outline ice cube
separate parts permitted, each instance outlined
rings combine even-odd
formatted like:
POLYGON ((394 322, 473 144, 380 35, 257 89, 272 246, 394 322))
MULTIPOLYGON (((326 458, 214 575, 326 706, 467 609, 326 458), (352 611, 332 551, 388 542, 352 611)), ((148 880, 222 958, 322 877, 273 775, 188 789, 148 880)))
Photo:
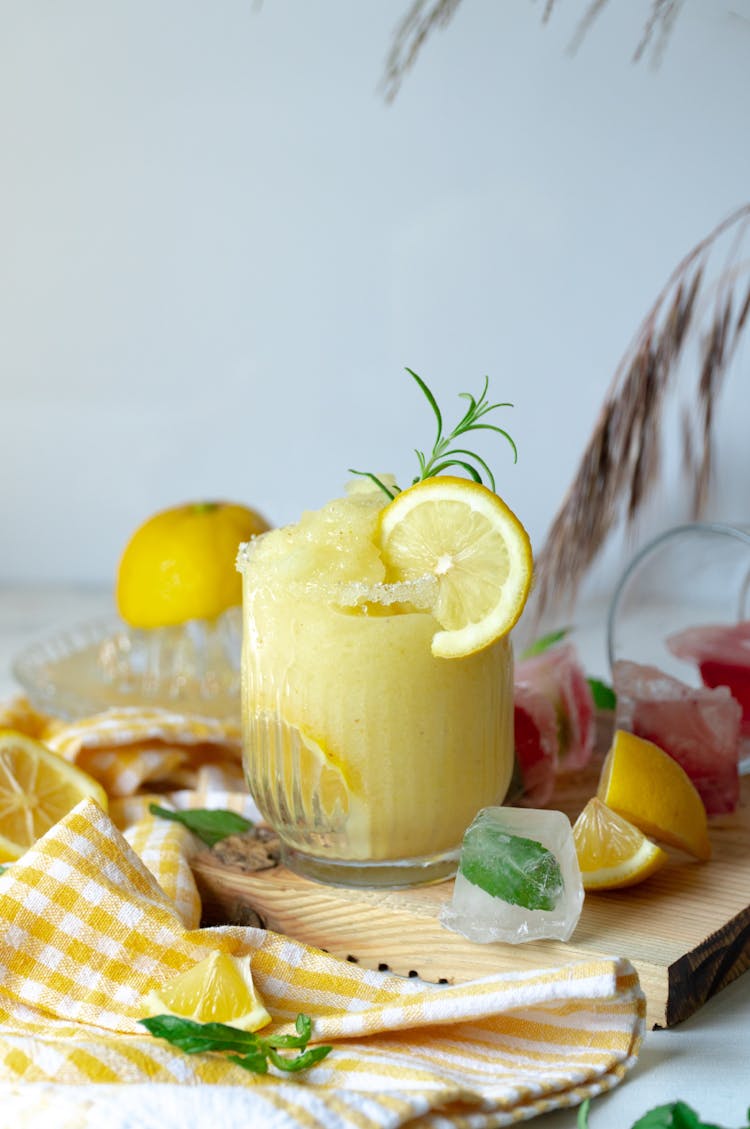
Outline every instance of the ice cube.
POLYGON ((516 663, 514 674, 514 689, 519 698, 523 690, 530 690, 548 699, 553 708, 557 742, 556 773, 581 769, 590 761, 595 739, 594 708, 592 692, 573 643, 565 643, 516 663))
POLYGON ((708 688, 727 686, 742 708, 741 733, 750 738, 750 621, 743 621, 735 624, 696 626, 670 636, 666 641, 669 650, 678 657, 687 660, 692 660, 698 665, 703 683, 708 688))
POLYGON ((452 899, 442 910, 441 924, 475 942, 485 943, 499 941, 518 943, 542 939, 568 940, 575 928, 583 905, 584 892, 569 819, 561 811, 492 807, 481 810, 465 834, 452 899))
POLYGON ((655 667, 621 660, 614 665, 613 679, 617 700, 615 723, 617 728, 625 729, 658 745, 679 763, 694 783, 710 815, 733 812, 739 803, 739 768, 741 709, 726 687, 709 688, 692 688, 655 667))

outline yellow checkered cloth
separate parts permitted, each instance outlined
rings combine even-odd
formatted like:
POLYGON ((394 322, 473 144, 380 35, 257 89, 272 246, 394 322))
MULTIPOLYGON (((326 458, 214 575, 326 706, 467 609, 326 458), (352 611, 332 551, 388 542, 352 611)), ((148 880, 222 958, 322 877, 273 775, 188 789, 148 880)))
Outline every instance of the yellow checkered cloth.
POLYGON ((559 1107, 572 1106, 615 1085, 635 1062, 644 1028, 645 1001, 633 968, 624 960, 595 960, 557 968, 495 975, 460 985, 435 985, 363 969, 283 936, 250 927, 199 927, 200 906, 189 864, 194 837, 180 825, 149 816, 144 785, 155 780, 151 754, 163 755, 163 786, 176 771, 178 788, 159 792, 159 802, 250 810, 249 796, 226 787, 200 791, 208 778, 217 784, 223 757, 227 763, 227 780, 236 779, 238 737, 209 723, 169 715, 121 716, 121 711, 73 724, 37 728, 58 751, 115 781, 142 780, 129 798, 118 793, 109 816, 91 799, 82 802, 0 877, 0 1096, 15 1125, 33 1105, 44 1124, 60 1127, 107 1125, 107 1129, 198 1124, 197 1113, 228 1124, 359 1129, 371 1126, 469 1127, 479 1129, 509 1125, 559 1107), (313 1019, 313 1041, 333 1044, 332 1054, 301 1076, 252 1075, 218 1055, 189 1056, 148 1034, 138 1021, 150 1013, 143 1000, 150 991, 215 951, 252 955, 253 977, 274 1022, 263 1033, 291 1033, 298 1011, 313 1019), (125 758, 121 771, 93 754, 120 750, 125 758), (148 769, 137 768, 141 739, 148 769))

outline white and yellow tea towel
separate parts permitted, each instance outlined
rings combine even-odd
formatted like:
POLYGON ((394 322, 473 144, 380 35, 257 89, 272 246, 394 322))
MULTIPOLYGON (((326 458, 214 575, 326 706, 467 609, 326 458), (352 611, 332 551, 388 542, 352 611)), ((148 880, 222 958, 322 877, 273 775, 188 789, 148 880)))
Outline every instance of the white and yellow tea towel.
MULTIPOLYGON (((121 831, 93 800, 84 801, 0 877, 0 1099, 9 1124, 68 1128, 106 1125, 107 1129, 162 1129, 200 1123, 348 1129, 408 1126, 486 1128, 512 1124, 548 1110, 576 1104, 615 1085, 635 1062, 644 1028, 645 1003, 634 969, 624 960, 596 960, 555 969, 491 976, 463 985, 435 985, 366 970, 279 935, 247 927, 197 928, 199 907, 189 872, 190 834, 180 826, 146 815, 142 798, 130 800, 136 820, 121 831), (253 977, 274 1021, 263 1033, 291 1032, 298 1011, 313 1018, 313 1041, 333 1044, 332 1053, 301 1076, 253 1075, 216 1054, 189 1056, 148 1034, 138 1021, 148 1014, 147 993, 215 951, 252 955, 253 977)), ((211 795, 209 806, 226 806, 231 792, 211 795)), ((183 788, 172 795, 191 807, 192 794, 183 788)), ((248 799, 236 792, 235 811, 248 799)))

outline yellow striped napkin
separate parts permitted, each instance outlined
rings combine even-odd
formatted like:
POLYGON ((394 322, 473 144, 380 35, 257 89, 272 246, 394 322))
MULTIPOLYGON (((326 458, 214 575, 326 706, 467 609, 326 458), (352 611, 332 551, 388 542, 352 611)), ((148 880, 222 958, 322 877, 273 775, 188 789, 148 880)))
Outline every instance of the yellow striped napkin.
MULTIPOLYGON (((48 1107, 58 1111, 48 1125, 102 1125, 102 1102, 91 1094, 115 1094, 106 1113, 108 1129, 192 1123, 201 1104, 216 1119, 234 1109, 236 1124, 364 1129, 368 1126, 451 1126, 491 1129, 574 1104, 614 1086, 635 1062, 644 1028, 645 1002, 634 970, 625 960, 599 960, 515 974, 494 975, 463 985, 435 985, 360 968, 283 936, 248 927, 198 928, 200 906, 188 863, 194 838, 181 826, 149 816, 143 794, 113 803, 131 814, 122 830, 91 800, 84 801, 0 877, 0 1091, 6 1112, 48 1107), (188 1056, 148 1034, 138 1021, 147 1015, 146 993, 216 950, 251 955, 254 979, 274 1020, 269 1032, 291 1032, 298 1011, 312 1016, 314 1042, 331 1042, 333 1053, 300 1077, 252 1075, 217 1055, 188 1056)), ((71 726, 57 726, 55 742, 62 753, 76 758, 86 749, 118 747, 100 717, 77 729, 88 741, 72 741, 71 726)), ((177 747, 176 731, 187 719, 154 719, 146 744, 153 752, 155 739, 177 747)), ((248 796, 223 790, 210 795, 210 806, 247 810, 248 796)), ((189 807, 195 798, 191 790, 175 790, 170 797, 189 807)), ((200 760, 218 736, 202 734, 200 760)), ((138 738, 121 746, 130 754, 138 753, 138 738)), ((179 769, 184 782, 189 758, 179 769)))

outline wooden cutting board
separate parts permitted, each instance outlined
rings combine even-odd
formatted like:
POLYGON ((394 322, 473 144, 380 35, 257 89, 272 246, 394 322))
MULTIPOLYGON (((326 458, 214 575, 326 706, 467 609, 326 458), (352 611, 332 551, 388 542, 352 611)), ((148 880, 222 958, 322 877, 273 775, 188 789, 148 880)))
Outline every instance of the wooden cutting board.
MULTIPOLYGON (((376 891, 335 888, 302 878, 278 863, 278 843, 271 833, 233 837, 195 857, 192 864, 203 902, 205 923, 259 924, 369 968, 386 970, 435 982, 460 982, 497 972, 556 966, 592 956, 625 956, 637 968, 647 999, 647 1022, 654 1027, 672 1027, 696 1011, 704 1002, 750 967, 750 777, 742 777, 741 805, 734 814, 711 819, 712 860, 702 864, 673 852, 666 867, 641 885, 620 891, 586 895, 582 916, 569 942, 544 941, 513 945, 502 943, 476 944, 441 926, 438 914, 452 892, 452 881, 406 890, 376 891)), ((552 803, 574 819, 595 789, 600 764, 594 763, 585 773, 569 778, 558 790, 552 803)))

